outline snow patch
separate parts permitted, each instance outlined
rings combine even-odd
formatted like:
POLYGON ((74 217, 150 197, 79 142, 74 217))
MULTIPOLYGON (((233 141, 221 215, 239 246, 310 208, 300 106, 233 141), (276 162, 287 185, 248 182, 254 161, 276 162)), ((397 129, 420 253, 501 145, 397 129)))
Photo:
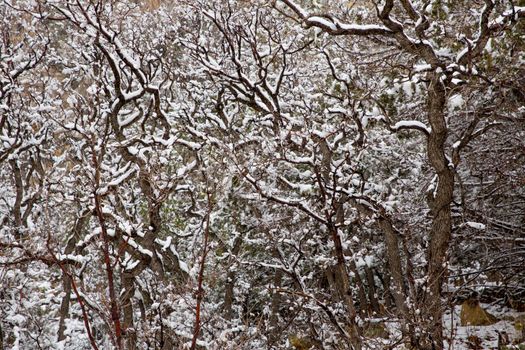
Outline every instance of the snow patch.
POLYGON ((468 222, 464 223, 468 226, 472 228, 480 230, 485 230, 487 226, 481 223, 468 221, 468 222))

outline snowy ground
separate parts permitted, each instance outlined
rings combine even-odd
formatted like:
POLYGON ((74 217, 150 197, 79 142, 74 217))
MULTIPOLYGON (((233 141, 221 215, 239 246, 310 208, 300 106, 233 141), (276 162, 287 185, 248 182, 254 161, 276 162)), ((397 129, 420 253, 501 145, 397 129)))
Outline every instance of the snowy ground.
POLYGON ((482 307, 500 320, 493 325, 487 326, 460 326, 460 316, 461 306, 455 306, 453 312, 455 316, 451 319, 451 310, 447 311, 444 318, 444 324, 446 328, 447 336, 449 340, 452 334, 453 343, 446 344, 446 349, 454 350, 475 349, 498 349, 498 331, 504 340, 508 340, 508 349, 524 349, 525 347, 511 347, 512 343, 519 338, 521 331, 516 329, 515 324, 517 319, 525 320, 525 313, 520 313, 505 307, 493 306, 486 304, 481 304, 482 307), (478 342, 477 347, 471 342, 478 342))
MULTIPOLYGON (((495 324, 487 326, 461 326, 460 321, 461 306, 457 305, 452 309, 447 310, 444 316, 445 338, 445 350, 525 350, 525 341, 518 343, 521 333, 521 328, 516 329, 516 323, 520 323, 520 327, 525 324, 525 312, 517 312, 510 308, 487 304, 481 304, 482 308, 499 319, 495 324), (502 341, 498 349, 498 334, 502 341), (453 318, 450 316, 453 310, 453 318)), ((391 339, 373 338, 369 338, 367 344, 367 349, 376 350, 388 348, 392 346, 391 339)), ((390 323, 387 330, 395 337, 400 337, 401 335, 396 323, 390 323)), ((401 344, 394 349, 399 350, 406 350, 405 346, 401 344)))

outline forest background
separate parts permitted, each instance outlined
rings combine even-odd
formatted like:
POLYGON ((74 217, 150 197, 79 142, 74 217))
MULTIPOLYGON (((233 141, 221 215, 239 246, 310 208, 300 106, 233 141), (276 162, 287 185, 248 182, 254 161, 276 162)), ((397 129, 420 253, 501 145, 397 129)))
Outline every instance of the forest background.
POLYGON ((525 0, 379 0, 375 1, 166 0, 2 0, 0 12, 0 349, 403 349, 520 348, 525 340, 525 46, 525 0), (480 333, 466 326, 491 326, 480 333), (468 306, 478 316, 468 321, 468 306))

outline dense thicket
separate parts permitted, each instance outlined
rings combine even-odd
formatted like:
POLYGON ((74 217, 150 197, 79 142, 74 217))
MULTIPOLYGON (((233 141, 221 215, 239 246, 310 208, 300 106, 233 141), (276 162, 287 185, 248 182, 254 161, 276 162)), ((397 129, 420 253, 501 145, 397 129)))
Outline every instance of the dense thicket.
POLYGON ((525 3, 521 1, 486 0, 270 1, 2 0, 0 10, 0 349, 309 349, 356 349, 383 348, 444 349, 454 335, 442 319, 451 305, 472 297, 520 309, 525 303, 525 3))

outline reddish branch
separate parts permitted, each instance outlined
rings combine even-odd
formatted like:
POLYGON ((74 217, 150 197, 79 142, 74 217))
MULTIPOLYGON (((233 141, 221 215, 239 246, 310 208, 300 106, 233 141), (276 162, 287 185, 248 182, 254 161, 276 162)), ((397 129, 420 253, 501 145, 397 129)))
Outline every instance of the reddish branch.
POLYGON ((201 306, 204 295, 203 284, 203 279, 205 266, 205 262, 208 251, 207 246, 208 246, 209 230, 210 223, 211 205, 211 196, 209 190, 207 194, 208 202, 208 212, 206 216, 206 224, 204 232, 204 239, 203 252, 201 258, 199 273, 198 278, 197 294, 196 299, 196 313, 194 329, 191 347, 190 350, 196 350, 197 342, 200 331, 201 320, 200 317, 201 306))
POLYGON ((75 294, 80 307, 82 313, 82 317, 85 329, 91 346, 93 350, 99 350, 94 337, 92 333, 88 315, 84 303, 83 298, 77 287, 73 274, 72 274, 66 269, 64 261, 57 259, 51 247, 51 236, 49 231, 47 235, 46 246, 50 256, 49 260, 58 265, 62 271, 64 275, 68 276, 73 290, 75 294))
POLYGON ((95 170, 95 190, 94 192, 95 208, 96 215, 99 221, 103 243, 103 251, 105 267, 108 281, 108 289, 110 301, 110 305, 111 319, 114 325, 116 341, 116 345, 118 349, 122 349, 122 328, 120 320, 117 300, 115 292, 114 279, 113 271, 110 257, 109 248, 110 244, 107 231, 106 224, 102 209, 100 196, 97 191, 100 184, 100 170, 98 160, 95 151, 95 147, 92 147, 92 160, 95 170))
POLYGON ((77 300, 81 309, 84 324, 91 346, 94 350, 98 350, 95 340, 93 336, 89 322, 88 316, 84 304, 83 299, 80 293, 77 288, 76 283, 72 275, 66 271, 62 264, 59 263, 60 268, 62 269, 63 273, 69 276, 70 278, 72 288, 77 298, 77 300))
POLYGON ((27 256, 26 258, 21 258, 13 262, 1 264, 4 265, 14 265, 39 261, 44 263, 49 266, 58 265, 64 274, 70 278, 72 288, 75 294, 81 310, 83 321, 91 347, 95 350, 100 350, 97 346, 90 327, 89 319, 83 300, 83 298, 76 285, 73 275, 66 270, 65 266, 70 261, 58 260, 55 255, 54 255, 50 246, 50 240, 48 236, 47 243, 47 247, 49 252, 49 256, 41 255, 36 255, 27 250, 21 245, 15 243, 11 244, 7 243, 0 243, 0 247, 5 247, 23 249, 27 256))

